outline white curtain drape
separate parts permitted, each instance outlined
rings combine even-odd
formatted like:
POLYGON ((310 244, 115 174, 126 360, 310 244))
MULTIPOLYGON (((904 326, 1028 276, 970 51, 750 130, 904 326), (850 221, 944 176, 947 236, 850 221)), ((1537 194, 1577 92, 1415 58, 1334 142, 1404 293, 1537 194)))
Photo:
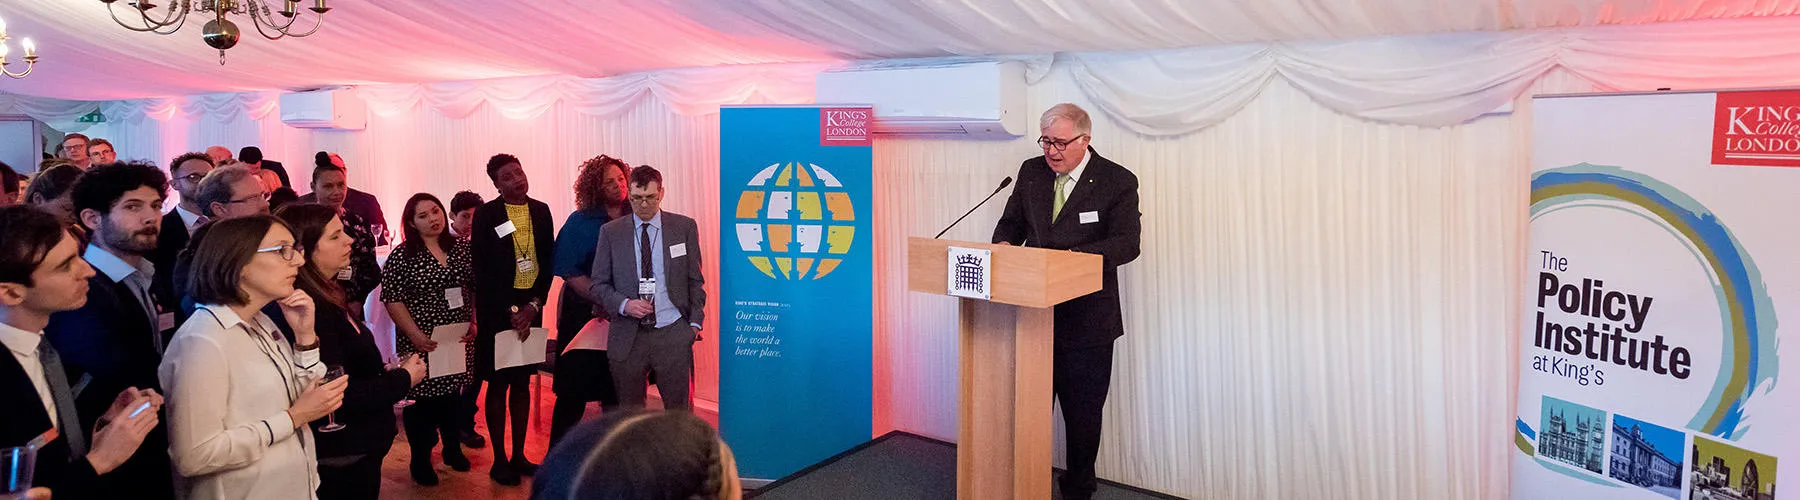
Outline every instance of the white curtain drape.
MULTIPOLYGON (((1143 257, 1121 269, 1127 334, 1118 344, 1100 462, 1101 477, 1193 498, 1493 499, 1505 497, 1525 221, 1530 109, 1527 93, 1663 87, 1792 85, 1800 76, 1793 50, 1768 44, 1792 28, 1793 20, 1756 20, 1526 34, 1451 35, 1337 44, 1228 47, 1181 52, 1064 55, 1038 73, 1026 96, 1033 110, 1068 101, 1094 109, 1097 152, 1134 170, 1142 181, 1143 257), (1513 113, 1477 117, 1511 101, 1513 113), (1480 75, 1486 85, 1441 75, 1480 75)), ((427 191, 445 199, 461 188, 494 195, 480 165, 494 152, 520 155, 539 198, 551 204, 559 220, 571 209, 574 166, 603 152, 664 170, 670 191, 666 207, 701 221, 704 255, 718 256, 717 104, 732 102, 805 102, 810 80, 784 72, 747 87, 741 77, 709 78, 699 71, 673 77, 635 76, 637 84, 563 80, 363 88, 375 108, 366 131, 316 131, 285 128, 259 97, 179 99, 141 105, 143 119, 111 121, 92 130, 118 144, 121 156, 160 159, 208 145, 261 145, 304 185, 312 151, 335 150, 349 159, 352 185, 380 196, 392 221, 411 192, 427 191)), ((904 291, 904 237, 934 232, 1037 151, 1027 137, 1003 142, 879 139, 875 147, 876 256, 875 433, 896 429, 955 439, 957 376, 954 305, 948 300, 904 291)), ((702 406, 717 398, 717 332, 697 349, 702 406)), ((947 236, 984 241, 1001 208, 994 203, 947 236)), ((716 259, 707 259, 707 273, 716 291, 716 259)), ((32 108, 60 113, 54 102, 32 108)))

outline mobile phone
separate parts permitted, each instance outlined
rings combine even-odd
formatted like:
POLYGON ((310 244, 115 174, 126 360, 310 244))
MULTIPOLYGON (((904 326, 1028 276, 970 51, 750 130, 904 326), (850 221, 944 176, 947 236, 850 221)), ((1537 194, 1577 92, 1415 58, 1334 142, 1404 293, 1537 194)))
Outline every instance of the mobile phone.
POLYGON ((127 418, 134 418, 151 407, 151 401, 146 401, 134 410, 127 418))

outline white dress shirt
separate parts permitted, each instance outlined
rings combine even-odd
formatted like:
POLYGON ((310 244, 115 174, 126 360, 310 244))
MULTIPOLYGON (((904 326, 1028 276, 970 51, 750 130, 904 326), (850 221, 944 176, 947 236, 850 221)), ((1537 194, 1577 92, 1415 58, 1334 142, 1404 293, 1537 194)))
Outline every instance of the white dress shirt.
POLYGON ((190 236, 198 226, 199 219, 203 216, 189 211, 177 204, 176 210, 183 223, 186 230, 190 236))
POLYGON ((203 305, 179 328, 159 369, 159 378, 166 391, 170 454, 179 476, 176 497, 195 500, 249 499, 267 500, 315 500, 319 482, 310 428, 296 426, 286 411, 302 392, 300 373, 322 378, 326 370, 316 350, 295 352, 266 315, 259 313, 246 321, 226 306, 203 305))
POLYGON ((1092 151, 1085 151, 1082 159, 1074 170, 1070 171, 1067 175, 1069 178, 1063 187, 1065 201, 1072 196, 1072 194, 1093 155, 1092 151))
POLYGON ((53 426, 59 426, 59 416, 54 405, 54 399, 46 380, 43 365, 38 353, 43 337, 42 332, 28 332, 4 323, 0 323, 0 341, 10 350, 30 379, 53 426))

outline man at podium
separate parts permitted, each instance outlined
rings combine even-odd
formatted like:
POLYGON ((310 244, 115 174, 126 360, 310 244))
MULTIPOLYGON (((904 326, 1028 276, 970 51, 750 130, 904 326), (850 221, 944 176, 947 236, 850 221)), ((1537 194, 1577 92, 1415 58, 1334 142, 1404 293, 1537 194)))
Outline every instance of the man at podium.
POLYGON ((1051 107, 1041 116, 1039 144, 1045 154, 1024 161, 1017 175, 1018 182, 994 231, 992 242, 1096 254, 1103 256, 1103 287, 1100 291, 1054 306, 1053 395, 1061 403, 1065 421, 1068 471, 1058 485, 1066 500, 1086 500, 1096 491, 1095 462, 1099 446, 1103 409, 1110 383, 1114 340, 1123 334, 1117 267, 1138 257, 1141 232, 1137 177, 1127 169, 1102 157, 1091 148, 1091 119, 1083 109, 1068 102, 1051 107))

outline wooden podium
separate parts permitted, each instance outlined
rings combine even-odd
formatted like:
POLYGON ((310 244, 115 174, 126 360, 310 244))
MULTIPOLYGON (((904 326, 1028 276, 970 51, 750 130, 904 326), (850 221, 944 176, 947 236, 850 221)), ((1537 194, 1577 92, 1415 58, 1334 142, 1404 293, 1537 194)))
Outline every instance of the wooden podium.
POLYGON ((913 237, 908 239, 907 278, 909 291, 948 295, 949 246, 991 251, 990 300, 960 298, 961 368, 957 487, 959 499, 1051 499, 1053 305, 1100 290, 1103 286, 1101 255, 1055 250, 913 237))

